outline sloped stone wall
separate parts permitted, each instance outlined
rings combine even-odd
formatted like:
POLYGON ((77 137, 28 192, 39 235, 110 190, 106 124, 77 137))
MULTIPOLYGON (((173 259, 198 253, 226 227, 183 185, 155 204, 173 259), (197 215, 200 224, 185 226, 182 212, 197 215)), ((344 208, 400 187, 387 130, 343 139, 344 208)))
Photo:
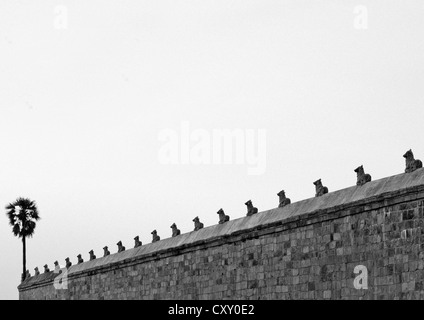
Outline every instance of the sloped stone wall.
POLYGON ((52 272, 27 279, 19 287, 20 299, 424 299, 424 168, 414 172, 387 178, 298 202, 282 208, 278 208, 178 236, 71 267, 68 272, 67 290, 55 290, 53 283, 57 275, 52 272), (354 279, 367 273, 368 277, 367 289, 354 288, 354 279), (355 274, 354 269, 361 265, 361 273, 355 274))

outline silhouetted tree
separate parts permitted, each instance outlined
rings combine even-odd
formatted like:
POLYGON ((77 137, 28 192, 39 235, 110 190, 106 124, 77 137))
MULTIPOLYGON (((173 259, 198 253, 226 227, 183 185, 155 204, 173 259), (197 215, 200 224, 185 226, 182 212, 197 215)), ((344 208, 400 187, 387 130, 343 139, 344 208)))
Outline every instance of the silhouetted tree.
POLYGON ((23 248, 23 271, 21 280, 24 281, 26 276, 26 238, 33 236, 36 226, 36 221, 40 219, 37 207, 34 201, 29 199, 20 197, 13 203, 9 203, 6 207, 7 212, 6 213, 9 219, 9 222, 12 227, 12 231, 15 236, 22 238, 23 248))

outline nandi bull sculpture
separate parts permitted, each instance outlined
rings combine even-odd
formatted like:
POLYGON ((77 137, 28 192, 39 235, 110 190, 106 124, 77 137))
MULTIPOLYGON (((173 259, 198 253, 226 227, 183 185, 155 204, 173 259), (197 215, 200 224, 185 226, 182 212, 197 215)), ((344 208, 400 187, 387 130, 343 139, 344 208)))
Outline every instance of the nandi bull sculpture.
POLYGON ((318 197, 328 193, 328 188, 322 185, 321 179, 319 179, 312 184, 314 184, 316 188, 316 192, 315 197, 318 197))
POLYGON ((406 159, 406 164, 405 173, 409 173, 414 171, 418 169, 423 167, 422 161, 414 158, 414 156, 412 150, 410 149, 402 156, 406 159))
POLYGON ((219 216, 219 224, 222 224, 230 220, 230 217, 229 216, 225 214, 224 210, 221 207, 217 213, 219 216))
POLYGON ((364 169, 362 165, 353 171, 357 173, 357 186, 361 186, 372 180, 371 175, 364 172, 364 169))

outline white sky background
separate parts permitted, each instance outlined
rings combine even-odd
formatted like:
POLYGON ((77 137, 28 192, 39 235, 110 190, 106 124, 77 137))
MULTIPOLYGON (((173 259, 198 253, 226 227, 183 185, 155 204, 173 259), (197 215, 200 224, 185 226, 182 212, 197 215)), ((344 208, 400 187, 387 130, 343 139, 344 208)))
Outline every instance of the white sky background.
POLYGON ((28 241, 27 267, 31 272, 47 263, 52 270, 55 259, 63 265, 67 256, 75 265, 79 252, 86 261, 92 248, 99 258, 106 244, 113 254, 120 239, 127 248, 133 247, 133 237, 139 235, 143 243, 151 242, 151 231, 156 228, 162 239, 172 236, 170 226, 174 221, 183 233, 193 230, 193 217, 199 216, 205 227, 218 223, 217 210, 222 207, 232 219, 246 216, 245 201, 251 199, 260 212, 278 206, 277 192, 284 189, 293 202, 315 196, 313 181, 320 178, 331 191, 353 186, 356 180, 355 168, 362 164, 374 180, 404 172, 403 153, 412 147, 416 157, 424 161, 424 1, 327 1, 227 1, 134 1, 25 1, 3 0, 0 5, 0 212, 0 298, 16 300, 22 267, 22 244, 11 232, 3 206, 21 196, 37 201, 41 217, 34 238, 28 241), (158 140, 159 133, 166 129, 180 130, 181 121, 189 121, 192 129, 266 129, 266 172, 256 176, 246 174, 248 165, 162 165, 157 155, 163 143, 158 140), (368 10, 368 30, 354 29, 355 8, 364 4, 368 10), (67 29, 54 28, 57 5, 66 5, 68 18, 67 29))

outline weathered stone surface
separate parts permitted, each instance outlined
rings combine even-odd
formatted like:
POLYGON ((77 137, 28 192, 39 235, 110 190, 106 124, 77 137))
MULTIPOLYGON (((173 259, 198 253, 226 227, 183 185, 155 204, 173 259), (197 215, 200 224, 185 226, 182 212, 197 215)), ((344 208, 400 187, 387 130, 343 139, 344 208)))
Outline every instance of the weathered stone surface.
POLYGON ((53 281, 57 274, 49 272, 28 278, 19 287, 20 299, 256 299, 424 299, 424 169, 418 169, 410 173, 394 176, 326 194, 325 197, 316 197, 252 215, 152 243, 94 260, 71 266, 68 271, 68 290, 54 290, 53 281), (356 276, 354 270, 360 264, 368 269, 368 289, 356 289, 353 284, 356 276))

